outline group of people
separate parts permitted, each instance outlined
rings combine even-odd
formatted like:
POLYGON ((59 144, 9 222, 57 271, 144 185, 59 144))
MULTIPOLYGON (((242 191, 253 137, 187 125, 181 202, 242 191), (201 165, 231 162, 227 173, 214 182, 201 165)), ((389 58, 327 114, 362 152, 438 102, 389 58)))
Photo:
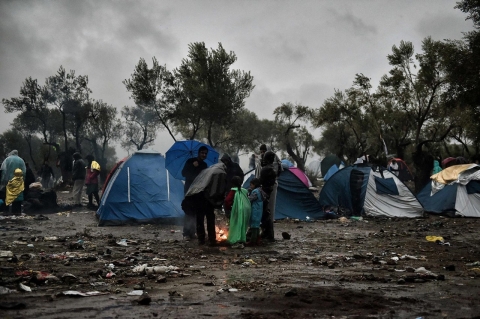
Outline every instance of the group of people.
POLYGON ((238 164, 231 159, 229 155, 224 154, 220 162, 208 168, 205 160, 208 154, 208 149, 205 145, 199 148, 198 156, 187 160, 183 167, 182 174, 185 178, 184 199, 181 206, 185 213, 183 235, 186 240, 197 238, 200 245, 205 244, 207 239, 210 245, 217 245, 217 236, 215 224, 215 209, 223 208, 226 216, 229 220, 229 228, 227 238, 227 242, 235 248, 242 248, 246 245, 258 245, 261 238, 268 241, 274 241, 273 221, 277 183, 277 177, 282 169, 279 158, 263 144, 260 148, 260 158, 255 168, 255 177, 250 182, 249 189, 243 189, 244 173, 238 164), (207 225, 207 235, 205 231, 205 218, 207 225))
POLYGON ((72 172, 73 188, 72 193, 73 195, 74 207, 82 207, 81 201, 83 186, 86 185, 86 193, 88 197, 88 201, 87 208, 94 209, 99 205, 100 205, 98 178, 100 171, 100 167, 99 163, 95 161, 93 155, 87 155, 85 158, 87 162, 83 161, 81 154, 77 152, 73 154, 73 168, 72 172), (97 206, 93 205, 93 197, 97 201, 97 206))
MULTIPOLYGON (((18 150, 12 150, 1 164, 0 171, 1 176, 0 185, 0 203, 5 205, 8 209, 10 214, 15 215, 20 215, 22 211, 22 203, 28 196, 30 185, 35 182, 35 176, 32 170, 29 166, 18 154, 18 150)), ((73 164, 73 180, 74 184, 73 191, 74 206, 81 207, 81 199, 83 186, 86 185, 86 190, 89 201, 88 208, 94 208, 93 199, 94 197, 98 205, 100 203, 98 183, 98 176, 100 173, 100 166, 91 154, 86 157, 87 162, 86 164, 79 153, 75 153, 73 164)), ((41 177, 41 185, 44 190, 51 188, 54 175, 53 169, 48 164, 45 160, 37 174, 41 177)))

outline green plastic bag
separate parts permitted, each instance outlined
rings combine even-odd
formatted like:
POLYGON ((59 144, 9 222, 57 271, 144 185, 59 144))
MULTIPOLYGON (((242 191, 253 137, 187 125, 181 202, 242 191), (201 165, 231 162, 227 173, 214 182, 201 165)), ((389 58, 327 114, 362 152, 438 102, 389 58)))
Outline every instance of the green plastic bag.
POLYGON ((246 189, 242 188, 239 191, 236 187, 231 189, 236 191, 232 208, 230 217, 230 221, 229 232, 227 237, 227 241, 231 244, 234 244, 239 242, 244 243, 246 242, 246 234, 249 224, 251 213, 251 206, 250 202, 248 198, 248 193, 246 189))

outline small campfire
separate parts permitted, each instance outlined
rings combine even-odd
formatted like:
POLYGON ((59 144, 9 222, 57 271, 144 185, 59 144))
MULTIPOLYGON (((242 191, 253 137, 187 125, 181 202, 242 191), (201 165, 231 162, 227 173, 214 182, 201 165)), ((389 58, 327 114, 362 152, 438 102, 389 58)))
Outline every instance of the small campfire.
POLYGON ((225 241, 227 239, 228 231, 228 230, 220 228, 221 227, 216 226, 216 228, 217 240, 221 241, 225 241))

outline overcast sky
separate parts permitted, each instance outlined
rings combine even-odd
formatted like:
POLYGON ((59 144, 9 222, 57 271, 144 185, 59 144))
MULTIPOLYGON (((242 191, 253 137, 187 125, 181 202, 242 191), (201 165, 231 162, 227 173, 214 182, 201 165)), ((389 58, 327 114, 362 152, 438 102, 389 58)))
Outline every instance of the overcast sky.
MULTIPOLYGON (((462 32, 472 30, 472 22, 465 21, 466 15, 454 7, 457 0, 405 0, 399 1, 375 0, 274 0, 229 1, 225 0, 165 1, 32 1, 0 0, 0 99, 17 97, 23 81, 30 76, 43 85, 46 78, 56 73, 61 65, 68 70, 75 70, 77 75, 88 75, 93 98, 102 100, 118 108, 128 105, 133 105, 122 81, 129 78, 140 58, 144 58, 151 65, 152 56, 171 70, 180 65, 181 60, 187 56, 188 44, 195 42, 205 42, 208 48, 217 48, 219 41, 227 51, 234 51, 238 59, 233 68, 252 72, 255 87, 245 106, 262 118, 272 118, 273 109, 285 102, 299 103, 316 108, 320 107, 325 99, 333 95, 335 89, 343 90, 350 87, 356 73, 362 73, 371 78, 374 86, 389 69, 386 57, 401 40, 413 42, 416 52, 420 51, 421 40, 430 35, 434 40, 462 39, 462 32)), ((159 134, 154 148, 164 154, 173 141, 167 134, 159 134)), ((0 132, 7 130, 14 114, 1 114, 0 119, 0 132)), ((0 110, 4 113, 3 103, 0 110)))

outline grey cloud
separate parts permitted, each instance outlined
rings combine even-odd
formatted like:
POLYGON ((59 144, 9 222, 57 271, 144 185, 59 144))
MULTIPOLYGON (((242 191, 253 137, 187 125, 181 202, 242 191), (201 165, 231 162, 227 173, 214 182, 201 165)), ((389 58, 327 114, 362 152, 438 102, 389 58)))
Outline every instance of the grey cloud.
POLYGON ((452 10, 452 14, 445 14, 429 15, 419 21, 414 29, 419 33, 419 35, 424 38, 430 36, 435 40, 454 39, 458 39, 462 37, 462 32, 470 31, 472 29, 473 25, 470 20, 466 21, 464 25, 458 23, 458 13, 452 10))
POLYGON ((362 36, 377 35, 377 29, 374 25, 366 23, 362 18, 358 17, 350 12, 349 11, 345 12, 339 12, 335 9, 330 9, 329 11, 332 15, 334 21, 331 23, 334 25, 339 26, 338 30, 345 30, 353 33, 358 36, 362 36))

